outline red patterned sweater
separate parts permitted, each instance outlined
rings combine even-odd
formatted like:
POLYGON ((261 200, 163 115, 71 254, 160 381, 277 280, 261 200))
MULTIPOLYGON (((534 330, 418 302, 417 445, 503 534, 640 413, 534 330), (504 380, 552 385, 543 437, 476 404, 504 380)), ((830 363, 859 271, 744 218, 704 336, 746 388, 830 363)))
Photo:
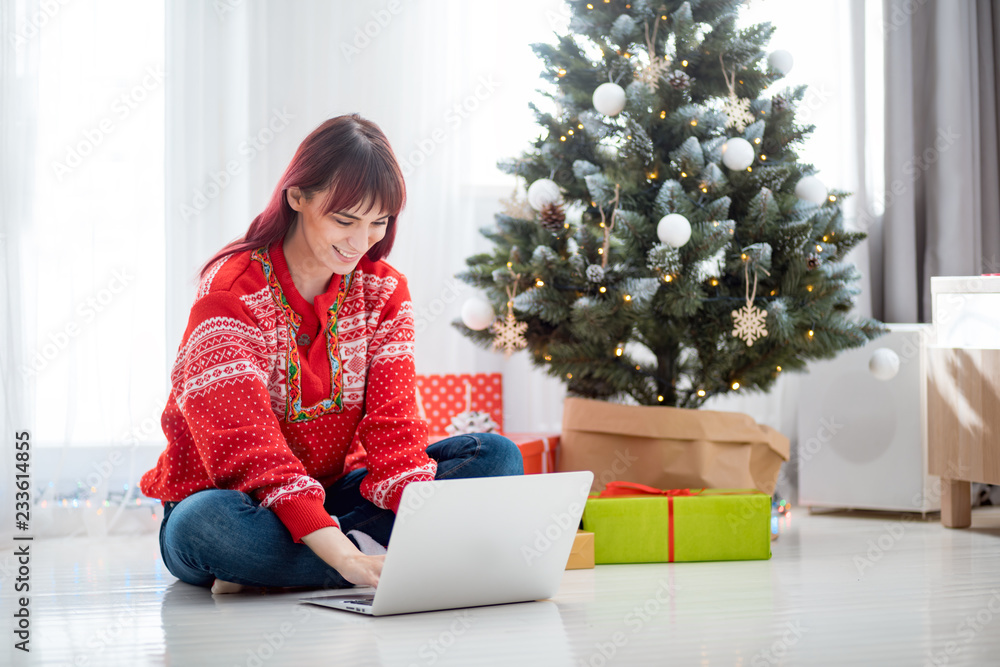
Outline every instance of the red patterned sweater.
POLYGON ((171 376, 172 390, 160 422, 168 442, 155 467, 143 475, 139 487, 146 496, 175 502, 207 487, 245 491, 277 514, 295 541, 320 528, 337 524, 323 508, 326 487, 347 472, 363 465, 369 470, 360 488, 363 496, 378 506, 396 511, 403 488, 411 481, 435 479, 436 462, 427 456, 428 426, 418 415, 415 397, 413 309, 405 277, 386 263, 362 259, 351 275, 334 274, 326 291, 309 304, 295 288, 279 240, 268 248, 233 254, 214 263, 201 281, 171 376))

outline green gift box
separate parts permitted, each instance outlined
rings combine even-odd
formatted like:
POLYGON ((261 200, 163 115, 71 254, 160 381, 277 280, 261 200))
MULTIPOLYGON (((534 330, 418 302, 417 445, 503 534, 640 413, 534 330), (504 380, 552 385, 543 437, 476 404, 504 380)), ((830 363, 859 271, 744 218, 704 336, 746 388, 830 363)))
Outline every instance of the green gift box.
POLYGON ((770 537, 771 497, 754 489, 682 489, 665 491, 627 482, 612 482, 601 495, 593 494, 587 501, 583 515, 583 529, 594 533, 595 564, 745 560, 770 559, 770 537))

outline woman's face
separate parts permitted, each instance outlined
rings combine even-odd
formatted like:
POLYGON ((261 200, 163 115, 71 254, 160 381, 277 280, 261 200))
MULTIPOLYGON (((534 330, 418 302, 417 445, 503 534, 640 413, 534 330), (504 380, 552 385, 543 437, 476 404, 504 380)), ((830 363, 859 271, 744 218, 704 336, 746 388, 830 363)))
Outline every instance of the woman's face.
POLYGON ((328 214, 323 214, 323 206, 327 198, 328 190, 317 192, 307 201, 299 187, 288 188, 287 196, 290 206, 298 212, 299 232, 313 256, 314 261, 338 274, 344 275, 352 271, 365 253, 385 236, 389 215, 376 206, 366 212, 367 202, 363 202, 351 209, 339 211, 335 210, 328 214))

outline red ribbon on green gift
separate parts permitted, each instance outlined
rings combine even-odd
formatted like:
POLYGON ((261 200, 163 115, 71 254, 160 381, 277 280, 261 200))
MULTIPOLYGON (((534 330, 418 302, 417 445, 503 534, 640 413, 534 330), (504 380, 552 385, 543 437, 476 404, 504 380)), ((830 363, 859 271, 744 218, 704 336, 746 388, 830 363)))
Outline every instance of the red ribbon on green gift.
POLYGON ((674 509, 673 498, 679 496, 695 496, 701 494, 705 489, 694 490, 688 489, 668 489, 664 490, 637 483, 621 481, 613 481, 608 483, 603 491, 599 494, 597 498, 609 498, 646 495, 665 496, 668 501, 668 562, 674 562, 675 541, 674 534, 674 509))

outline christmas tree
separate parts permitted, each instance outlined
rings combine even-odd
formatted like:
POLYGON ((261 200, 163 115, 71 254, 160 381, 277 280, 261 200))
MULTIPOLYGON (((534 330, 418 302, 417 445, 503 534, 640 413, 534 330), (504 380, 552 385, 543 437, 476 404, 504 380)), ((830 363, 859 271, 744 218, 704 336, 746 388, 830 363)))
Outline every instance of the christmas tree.
POLYGON ((565 380, 570 395, 651 405, 698 407, 711 396, 739 390, 768 390, 782 372, 804 369, 809 359, 830 358, 842 349, 860 346, 885 331, 879 321, 851 316, 859 273, 843 256, 866 236, 845 229, 841 204, 847 193, 827 190, 811 165, 799 162, 795 149, 814 128, 795 123, 795 110, 805 93, 804 85, 764 95, 790 69, 790 53, 763 51, 774 29, 769 23, 739 28, 740 0, 670 1, 572 0, 570 34, 557 36, 557 43, 532 45, 544 64, 542 77, 555 83, 555 114, 531 106, 544 133, 529 150, 499 167, 527 183, 528 207, 513 198, 484 235, 494 243, 493 251, 469 257, 461 279, 483 290, 486 299, 467 302, 456 328, 484 347, 511 351, 525 347, 536 365, 565 380))

